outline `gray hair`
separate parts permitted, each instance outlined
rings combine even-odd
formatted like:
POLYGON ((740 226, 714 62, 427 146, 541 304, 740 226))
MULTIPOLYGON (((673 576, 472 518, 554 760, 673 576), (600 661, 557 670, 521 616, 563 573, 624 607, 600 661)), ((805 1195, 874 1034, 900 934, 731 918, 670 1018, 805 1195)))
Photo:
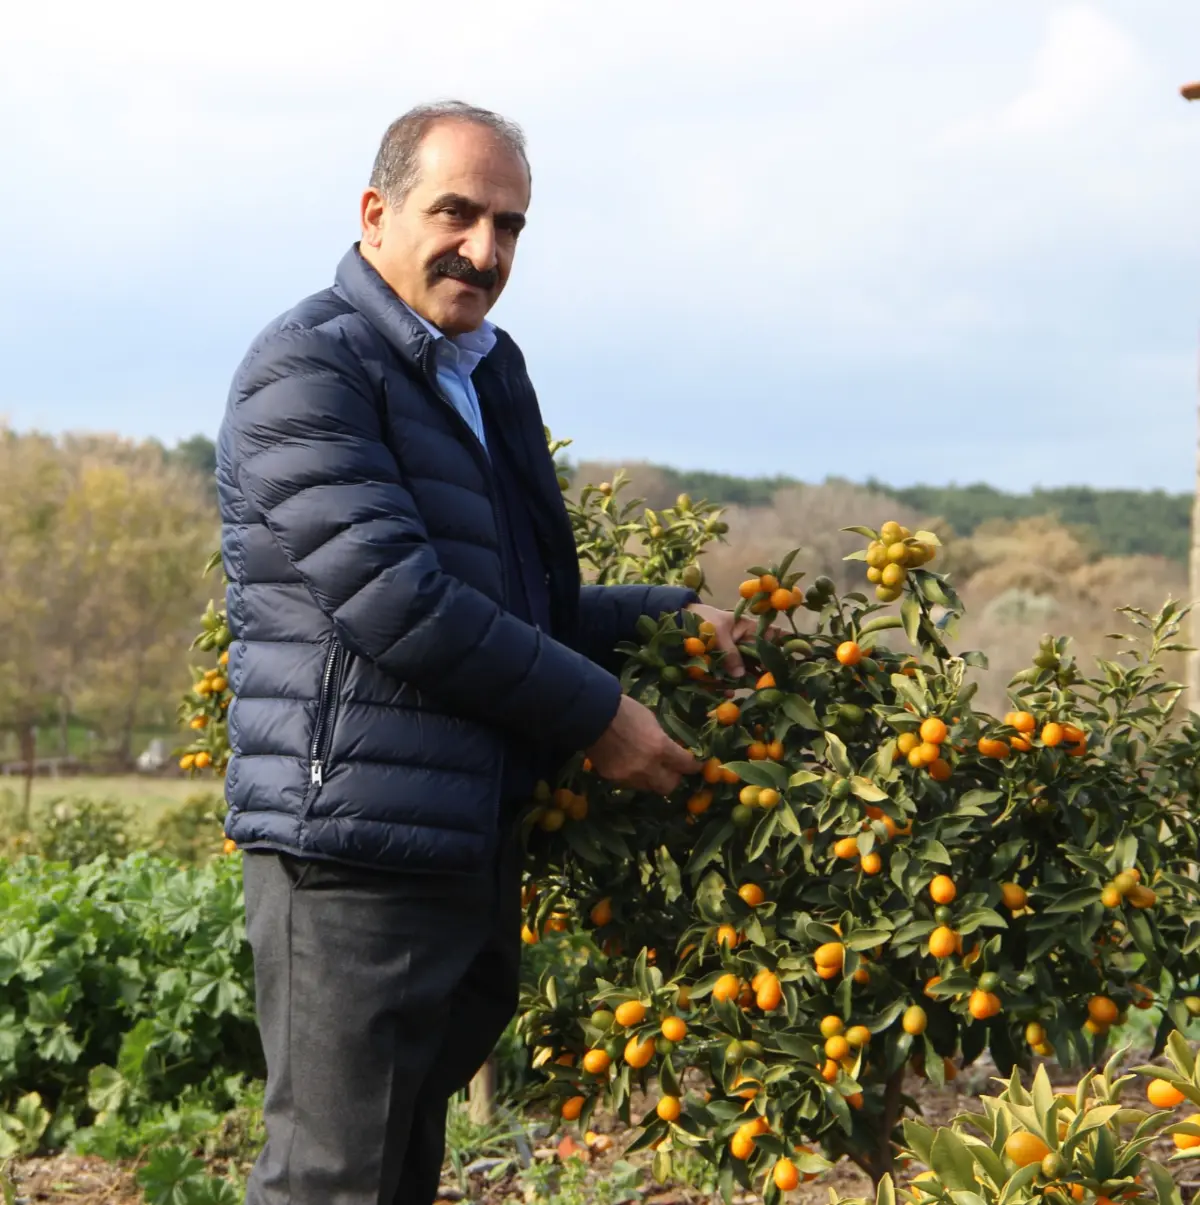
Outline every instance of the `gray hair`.
POLYGON ((531 172, 527 155, 525 135, 519 125, 492 111, 457 101, 444 101, 417 106, 394 121, 383 136, 370 177, 370 186, 378 190, 392 206, 399 207, 419 180, 418 152, 424 138, 433 126, 442 121, 457 121, 486 127, 522 161, 531 180, 531 172))

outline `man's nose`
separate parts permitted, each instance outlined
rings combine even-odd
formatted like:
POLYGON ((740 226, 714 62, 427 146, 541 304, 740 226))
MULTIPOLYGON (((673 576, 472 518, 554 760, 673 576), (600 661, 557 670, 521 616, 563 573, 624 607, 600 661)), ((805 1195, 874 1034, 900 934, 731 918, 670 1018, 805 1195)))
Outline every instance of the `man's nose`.
POLYGON ((487 271, 497 267, 497 242, 493 225, 489 220, 481 220, 473 226, 466 240, 460 249, 461 254, 468 258, 479 271, 487 271))

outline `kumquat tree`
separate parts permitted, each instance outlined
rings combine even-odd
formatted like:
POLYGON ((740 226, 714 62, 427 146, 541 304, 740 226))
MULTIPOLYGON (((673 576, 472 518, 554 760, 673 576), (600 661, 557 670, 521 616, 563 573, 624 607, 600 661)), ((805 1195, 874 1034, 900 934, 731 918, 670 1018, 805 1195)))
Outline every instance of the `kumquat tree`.
MULTIPOLYGON (((1082 1071, 1099 1066, 1133 1009, 1159 1015, 1156 1053, 1200 1011, 1200 835, 1195 816, 1200 777, 1200 731, 1179 713, 1180 686, 1167 680, 1161 661, 1175 650, 1186 609, 1168 601, 1157 613, 1127 607, 1113 657, 1082 667, 1066 638, 1045 637, 1032 664, 1009 682, 1007 713, 993 716, 975 706, 983 655, 952 649, 962 604, 938 563, 938 537, 892 523, 861 529, 864 589, 839 596, 828 577, 806 583, 793 555, 749 570, 736 609, 758 617, 756 636, 742 647, 747 677, 729 675, 707 626, 691 613, 640 623, 637 640, 624 647, 623 687, 653 709, 667 732, 700 757, 704 769, 669 800, 614 787, 577 756, 556 783, 541 783, 524 824, 528 849, 523 936, 547 969, 525 989, 518 1028, 541 1075, 539 1091, 565 1122, 586 1127, 597 1109, 610 1109, 638 1132, 631 1149, 654 1148, 655 1173, 665 1178, 677 1154, 714 1164, 724 1198, 750 1188, 770 1202, 846 1157, 888 1194, 902 1162, 927 1145, 955 1150, 948 1192, 966 1175, 960 1145, 995 1177, 1014 1124, 1033 1125, 1019 1075, 1042 1057, 1082 1071), (911 1073, 940 1086, 987 1052, 1008 1083, 1003 1109, 979 1141, 912 1130, 911 1073), (563 940, 595 952, 587 961, 552 955, 563 940)), ((661 512, 624 499, 622 477, 582 489, 568 502, 584 572, 594 582, 682 583, 704 590, 703 548, 728 532, 716 508, 683 496, 661 512)), ((212 607, 198 642, 214 664, 199 667, 180 713, 195 737, 181 753, 185 769, 221 772, 226 758, 225 615, 212 607)), ((1054 1126, 1066 1125, 1072 1151, 1096 1146, 1112 1116, 1060 1102, 1054 1126)), ((1114 1179, 1108 1146, 1092 1160, 1087 1192, 1114 1179)), ((1030 1098, 1047 1116, 1043 1070, 1030 1098)), ((978 1200, 1024 1201, 1000 1188, 978 1200)), ((942 1195, 927 1185, 912 1200, 942 1195)), ((1103 1076, 1085 1082, 1110 1093, 1103 1076)))
POLYGON ((867 592, 837 597, 828 578, 803 588, 792 559, 751 569, 737 606, 759 616, 758 639, 744 648, 750 685, 725 675, 708 630, 691 615, 642 625, 639 642, 626 648, 625 688, 655 709, 665 729, 703 759, 703 774, 669 802, 610 787, 580 759, 531 813, 525 940, 580 927, 604 953, 579 973, 547 972, 526 997, 522 1028, 564 1117, 583 1123, 603 1103, 642 1128, 636 1144, 655 1147, 663 1175, 675 1150, 694 1150, 718 1165, 726 1196, 738 1185, 762 1190, 767 1200, 845 1156, 879 1181, 894 1170, 899 1124, 914 1104, 904 1089, 909 1070, 940 1085, 987 1050, 1004 1074, 1038 1054, 1074 1067, 1093 1064, 1132 1009, 1162 1008, 1159 1039, 1188 1021, 1200 972, 1200 911, 1195 818, 1197 730, 1174 717, 1180 688, 1164 680, 1161 657, 1174 649, 1184 609, 1169 603, 1156 615, 1129 609, 1120 654, 1087 677, 1063 639, 1045 638, 1033 664, 1010 683, 1010 711, 994 717, 972 707, 982 656, 950 649, 960 602, 936 563, 937 537, 891 524, 862 530, 867 592), (658 1104, 634 1117, 635 1090, 657 1080, 658 1104))

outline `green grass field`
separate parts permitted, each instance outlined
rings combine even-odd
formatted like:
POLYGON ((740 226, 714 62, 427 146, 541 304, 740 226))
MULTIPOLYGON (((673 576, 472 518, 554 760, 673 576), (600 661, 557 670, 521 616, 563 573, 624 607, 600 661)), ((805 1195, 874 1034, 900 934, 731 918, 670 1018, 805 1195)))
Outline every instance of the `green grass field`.
MULTIPOLYGON (((112 800, 124 805, 137 816, 142 826, 151 829, 160 817, 192 796, 199 794, 222 794, 222 782, 212 778, 160 778, 133 774, 120 776, 83 776, 59 778, 38 778, 34 780, 33 807, 35 815, 43 811, 49 803, 59 798, 88 798, 95 801, 112 800)), ((23 797, 23 781, 15 779, 0 779, 0 812, 10 813, 20 807, 23 797)))

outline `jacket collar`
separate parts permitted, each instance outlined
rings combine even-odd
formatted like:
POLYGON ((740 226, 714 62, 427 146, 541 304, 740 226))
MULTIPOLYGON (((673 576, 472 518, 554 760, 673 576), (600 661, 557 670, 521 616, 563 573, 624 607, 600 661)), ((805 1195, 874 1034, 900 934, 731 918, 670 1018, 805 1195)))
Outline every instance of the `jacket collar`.
POLYGON ((338 266, 335 278, 335 290, 368 320, 400 356, 424 373, 428 345, 433 341, 429 330, 361 254, 356 242, 344 256, 338 266))

